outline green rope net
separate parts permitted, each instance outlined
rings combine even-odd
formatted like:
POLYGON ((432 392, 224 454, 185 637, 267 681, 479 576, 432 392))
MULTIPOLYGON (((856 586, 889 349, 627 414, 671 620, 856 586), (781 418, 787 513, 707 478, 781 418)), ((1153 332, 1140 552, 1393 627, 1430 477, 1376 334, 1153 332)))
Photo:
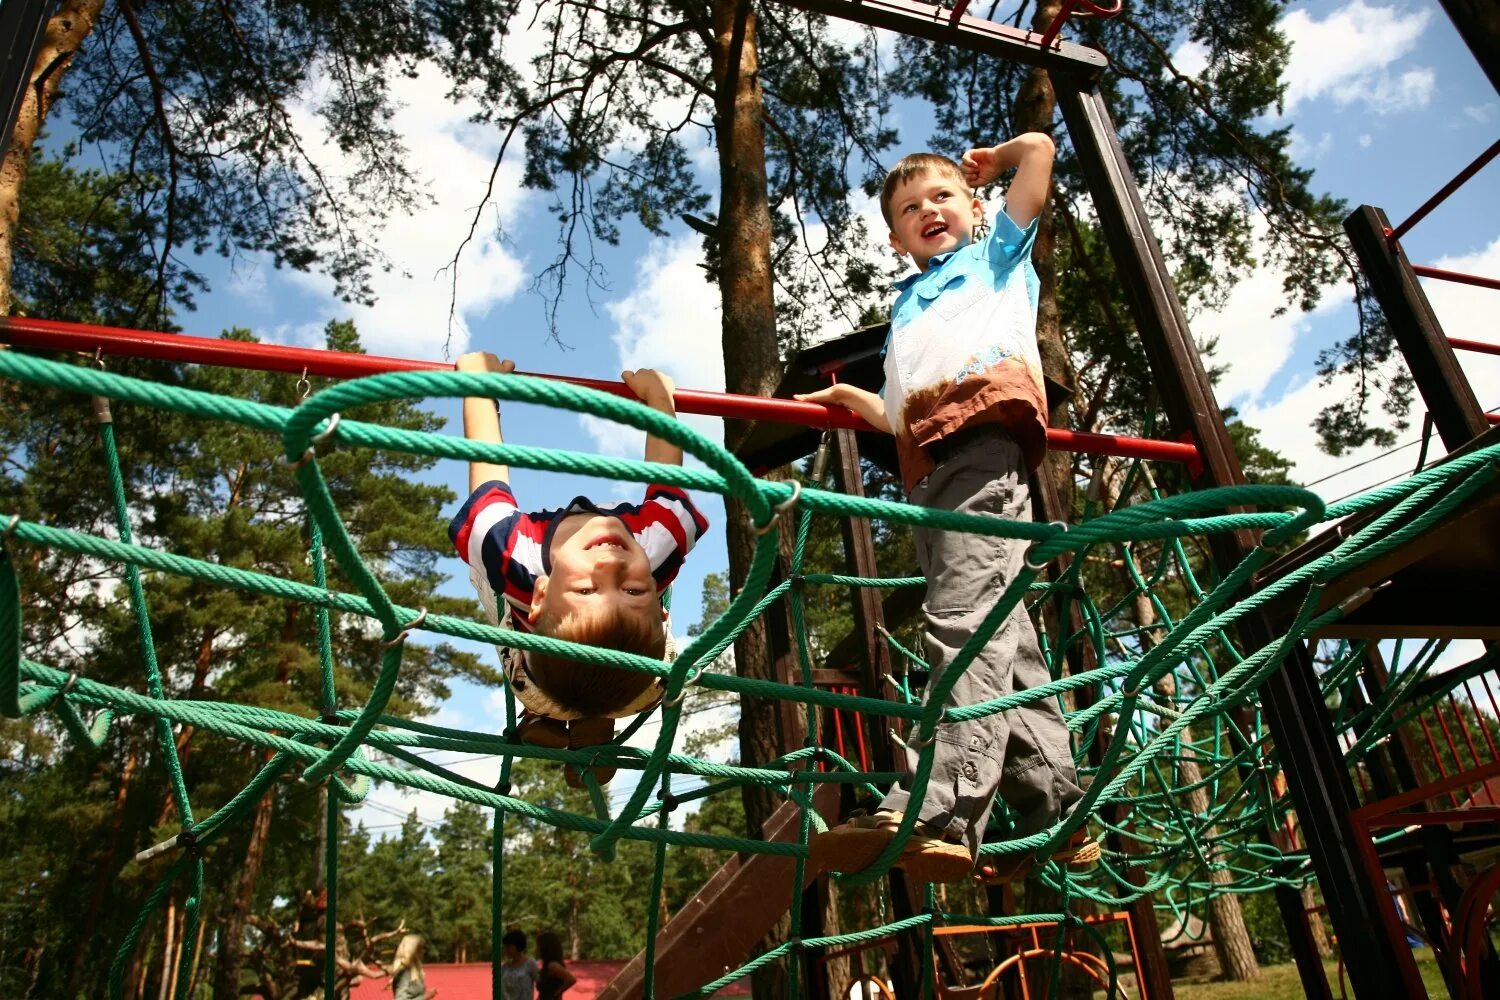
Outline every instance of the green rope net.
MULTIPOLYGON (((153 718, 183 830, 157 849, 174 855, 116 956, 109 982, 120 997, 124 965, 147 921, 179 879, 189 879, 185 940, 194 940, 203 889, 203 848, 247 816, 274 782, 293 771, 310 783, 327 780, 341 802, 358 803, 375 780, 433 792, 494 810, 494 934, 500 934, 505 818, 513 813, 582 834, 607 859, 622 839, 654 843, 657 863, 646 915, 644 995, 650 997, 665 850, 681 846, 792 857, 802 886, 809 836, 824 823, 810 804, 820 783, 851 783, 875 795, 897 776, 863 771, 824 744, 820 708, 907 721, 911 746, 922 746, 911 795, 924 794, 943 697, 999 622, 1022 600, 1057 618, 1042 634, 1054 680, 1045 686, 947 712, 947 721, 970 719, 1047 697, 1062 703, 1088 794, 1069 818, 1042 834, 1005 840, 1006 810, 997 807, 1000 836, 982 847, 983 861, 1027 851, 1044 861, 1083 825, 1106 847, 1100 863, 1082 872, 1045 862, 1036 876, 1061 895, 1060 912, 997 917, 945 912, 930 886, 921 914, 852 933, 802 940, 798 907, 791 908, 791 941, 689 995, 703 996, 769 962, 787 960, 795 992, 798 963, 820 948, 849 947, 910 930, 922 934, 930 957, 935 927, 946 924, 1005 926, 1042 920, 1100 935, 1072 912, 1079 901, 1114 909, 1148 892, 1180 914, 1221 892, 1249 893, 1309 880, 1309 859, 1274 835, 1291 808, 1275 786, 1275 752, 1257 711, 1256 690, 1296 643, 1343 613, 1317 610, 1319 592, 1333 580, 1421 534, 1497 476, 1500 445, 1464 455, 1392 485, 1331 505, 1300 487, 1245 486, 1166 496, 1149 484, 1143 501, 1100 512, 1094 499, 1074 526, 1004 522, 756 479, 729 453, 682 424, 635 403, 591 390, 527 377, 428 372, 379 375, 332 386, 291 410, 171 387, 8 351, 0 354, 0 376, 280 434, 312 524, 312 584, 182 557, 133 543, 112 424, 100 423, 119 538, 58 529, 0 512, 7 547, 41 545, 122 566, 146 659, 143 691, 107 686, 22 657, 22 597, 8 553, 0 554, 0 712, 13 718, 50 711, 74 739, 97 747, 120 712, 153 718), (361 558, 333 503, 317 457, 335 438, 340 448, 367 448, 680 486, 739 498, 762 528, 748 576, 727 609, 669 663, 572 644, 394 604, 361 558), (803 609, 809 588, 921 586, 921 578, 884 580, 803 571, 814 516, 848 517, 1020 538, 1031 544, 1026 564, 923 705, 903 679, 891 700, 816 689, 803 609), (621 745, 640 720, 609 747, 560 751, 512 742, 516 702, 506 691, 506 731, 500 735, 443 728, 385 714, 412 630, 574 657, 658 677, 665 689, 656 744, 649 752, 621 745), (323 702, 302 716, 245 705, 170 698, 163 693, 141 572, 171 574, 312 606, 318 614, 323 702), (707 468, 683 468, 392 429, 338 417, 366 403, 464 395, 540 404, 617 421, 680 445, 707 468), (676 752, 687 686, 799 703, 806 710, 807 745, 756 767, 719 763, 676 752), (799 839, 782 843, 672 830, 667 804, 739 791, 748 782, 762 785, 801 805, 799 839), (205 816, 192 807, 172 739, 172 725, 185 724, 270 751, 254 780, 205 816), (630 798, 614 813, 589 774, 593 816, 546 808, 507 794, 512 764, 520 757, 639 771, 630 798), (783 685, 707 669, 762 613, 789 601, 801 684, 783 685), (373 618, 386 640, 377 676, 365 705, 340 711, 334 703, 330 614, 373 618), (1275 548, 1316 525, 1365 511, 1378 512, 1327 554, 1251 592, 1250 583, 1275 548), (1259 531, 1261 542, 1231 572, 1200 585, 1188 548, 1216 532, 1259 531), (1281 635, 1259 649, 1243 648, 1233 627, 1248 613, 1290 598, 1298 609, 1281 635), (423 749, 499 756, 500 785, 487 788, 418 754, 423 749), (1087 566, 1104 560, 1128 581, 1099 606, 1086 593, 1087 566), (791 570, 772 586, 780 530, 793 530, 791 570), (325 547, 357 594, 326 588, 325 547), (1126 613, 1142 600, 1151 604, 1150 622, 1126 613), (691 780, 694 789, 673 797, 673 779, 691 780)), ((1436 654, 1428 643, 1377 703, 1336 713, 1353 766, 1420 704, 1402 703, 1431 670, 1436 654)), ((1340 643, 1319 674, 1325 695, 1334 699, 1357 679, 1363 648, 1340 643)), ((914 813, 872 868, 841 877, 846 885, 870 884, 891 868, 915 820, 914 813)), ((891 638, 893 659, 921 669, 920 658, 891 638)), ((333 985, 334 919, 329 919, 325 977, 333 985)), ((328 851, 326 876, 333 913, 337 851, 328 851)), ((329 810, 329 837, 336 839, 337 810, 329 810)), ((1427 685, 1434 700, 1452 685, 1427 685)), ((929 960, 925 992, 935 989, 929 960)))

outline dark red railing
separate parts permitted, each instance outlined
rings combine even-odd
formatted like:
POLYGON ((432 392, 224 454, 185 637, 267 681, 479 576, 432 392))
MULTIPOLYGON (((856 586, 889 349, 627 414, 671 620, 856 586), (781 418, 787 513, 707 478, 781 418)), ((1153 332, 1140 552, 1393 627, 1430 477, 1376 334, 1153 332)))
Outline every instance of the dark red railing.
POLYGON ((1487 164, 1500 153, 1500 140, 1498 140, 1462 170, 1410 215, 1407 219, 1387 233, 1388 240, 1395 243, 1487 164))
MULTIPOLYGON (((453 370, 453 364, 374 355, 349 353, 20 317, 0 318, 0 341, 17 346, 151 359, 334 378, 349 378, 396 371, 453 370)), ((846 408, 786 399, 677 388, 674 397, 679 411, 728 419, 763 420, 814 427, 871 430, 870 426, 846 408)), ((1061 450, 1192 464, 1198 462, 1198 450, 1192 443, 1158 440, 1048 428, 1048 446, 1061 450)), ((522 373, 592 388, 630 398, 632 394, 622 382, 538 373, 522 373)))
MULTIPOLYGON (((1396 251, 1400 239, 1500 153, 1500 140, 1499 139, 1444 185, 1405 220, 1397 226, 1387 229, 1385 235, 1390 248, 1396 251)), ((1421 265, 1412 264, 1412 270, 1417 274, 1426 277, 1500 290, 1500 279, 1472 275, 1421 265)))

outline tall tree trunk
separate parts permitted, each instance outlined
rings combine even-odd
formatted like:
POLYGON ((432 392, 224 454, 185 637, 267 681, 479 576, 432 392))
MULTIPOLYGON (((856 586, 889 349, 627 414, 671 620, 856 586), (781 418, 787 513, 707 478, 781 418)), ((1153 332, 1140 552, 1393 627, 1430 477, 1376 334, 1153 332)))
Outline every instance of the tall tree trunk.
MULTIPOLYGON (((253 905, 255 888, 264 859, 274 802, 274 788, 267 790, 257 802, 237 891, 221 921, 219 936, 220 945, 214 981, 214 1000, 236 1000, 239 994, 241 972, 244 962, 242 943, 245 926, 253 905)), ((288 605, 285 610, 280 639, 284 649, 291 649, 297 636, 299 609, 298 605, 288 605)), ((290 681, 291 654, 287 652, 279 658, 275 680, 277 684, 284 685, 290 681)), ((267 752, 261 763, 269 761, 273 755, 267 752)))
POLYGON ((272 794, 268 792, 257 802, 237 890, 220 923, 219 942, 213 993, 216 1000, 236 1000, 240 995, 240 981, 244 958, 242 947, 245 927, 252 907, 257 880, 264 858, 273 808, 272 794))
MULTIPOLYGON (((1055 262, 1056 222, 1052 197, 1044 201, 1031 258, 1039 280, 1039 297, 1036 333, 1049 405, 1048 426, 1064 427, 1068 425, 1069 409, 1074 394, 1076 378, 1067 346, 1057 300, 1058 280, 1055 262)), ((1050 76, 1041 68, 1033 68, 1026 76, 1015 101, 1015 126, 1017 134, 1031 131, 1053 134, 1056 112, 1056 96, 1050 76)), ((1075 489, 1071 454, 1059 451, 1049 454, 1045 468, 1052 477, 1064 510, 1072 510, 1075 489)), ((1043 32, 1061 10, 1061 0, 1040 0, 1032 20, 1033 31, 1043 32)), ((996 135, 995 142, 1009 137, 996 135)))
POLYGON ((1324 922, 1322 913, 1313 911, 1319 905, 1314 884, 1306 884, 1301 891, 1303 906, 1308 914, 1309 925, 1314 945, 1321 958, 1331 958, 1335 953, 1324 922))
MULTIPOLYGON (((772 396, 780 376, 771 254, 771 220, 768 202, 763 126, 763 100, 758 69, 755 9, 750 0, 714 0, 712 62, 716 99, 715 123, 721 181, 719 226, 722 338, 726 391, 751 395, 772 396)), ((739 729, 742 757, 747 764, 765 762, 781 752, 776 702, 765 699, 744 698, 739 729)), ((742 586, 752 561, 756 540, 746 507, 736 499, 726 498, 726 533, 732 586, 742 586)), ((736 666, 741 676, 767 680, 774 676, 768 629, 763 619, 753 624, 735 644, 736 666)), ((748 834, 756 838, 777 804, 774 794, 760 786, 745 785, 743 792, 748 834)), ((757 998, 776 998, 786 994, 785 966, 775 962, 755 974, 754 988, 757 998)), ((737 422, 726 423, 725 443, 731 450, 743 440, 749 428, 737 422)), ((784 939, 784 926, 768 937, 768 944, 784 939)))
POLYGON ((174 967, 174 953, 176 948, 177 914, 175 895, 169 895, 165 923, 161 978, 158 990, 158 1000, 168 1000, 171 996, 171 985, 174 967))
MULTIPOLYGON (((1214 946, 1223 978, 1232 981, 1247 981, 1258 977, 1259 970, 1237 895, 1222 891, 1210 899, 1208 905, 1208 918, 1214 946)), ((1192 746, 1190 727, 1184 727, 1180 734, 1179 783, 1184 786, 1197 785, 1202 779, 1192 746)), ((1206 788, 1196 787, 1187 792, 1185 800, 1189 813, 1195 817, 1208 815, 1211 807, 1206 788)), ((1215 886, 1227 886, 1233 883, 1232 873, 1215 867, 1208 876, 1215 886)), ((1175 693, 1175 681, 1170 674, 1157 682, 1156 691, 1169 700, 1175 693)), ((1210 827, 1205 836, 1216 840, 1216 828, 1210 827)))
POLYGON ((103 0, 65 0, 46 25, 42 44, 34 61, 7 152, 0 166, 0 316, 10 313, 14 242, 19 215, 19 194, 26 176, 33 147, 55 98, 60 81, 86 36, 90 33, 103 6, 103 0))
POLYGON ((127 802, 139 759, 139 740, 133 735, 127 743, 125 762, 122 767, 104 855, 99 864, 81 925, 68 979, 67 996, 77 995, 86 957, 95 954, 96 950, 87 946, 93 938, 105 894, 114 879, 116 858, 127 802))

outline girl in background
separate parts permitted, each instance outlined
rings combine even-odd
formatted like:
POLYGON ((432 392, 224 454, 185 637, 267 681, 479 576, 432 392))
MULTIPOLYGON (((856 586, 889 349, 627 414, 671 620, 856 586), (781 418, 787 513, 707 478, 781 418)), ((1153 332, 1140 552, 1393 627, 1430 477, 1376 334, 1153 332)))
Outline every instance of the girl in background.
POLYGON ((568 970, 564 961, 561 943, 557 934, 549 931, 538 934, 537 943, 539 960, 542 967, 537 983, 537 1000, 560 1000, 564 992, 576 983, 576 977, 568 970))
POLYGON ((426 990, 422 962, 426 942, 420 934, 405 934, 399 943, 390 969, 390 983, 396 1000, 434 1000, 437 996, 437 990, 426 990))

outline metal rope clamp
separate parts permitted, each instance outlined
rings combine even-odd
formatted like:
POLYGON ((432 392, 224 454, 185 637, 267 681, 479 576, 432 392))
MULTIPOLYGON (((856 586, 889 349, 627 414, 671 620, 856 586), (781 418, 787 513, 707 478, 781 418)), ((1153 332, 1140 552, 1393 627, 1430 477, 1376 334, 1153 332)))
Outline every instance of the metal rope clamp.
POLYGON ((339 412, 334 412, 329 416, 327 425, 324 430, 313 436, 308 447, 298 459, 286 459, 287 463, 294 472, 298 470, 309 461, 316 457, 316 449, 321 446, 335 433, 341 419, 339 412))
POLYGON ((383 643, 382 648, 388 650, 403 644, 411 632, 421 626, 427 618, 428 612, 426 607, 419 608, 419 614, 402 629, 397 635, 387 642, 383 643))
MULTIPOLYGON (((1044 570, 1047 564, 1043 563, 1039 565, 1033 563, 1030 549, 1024 559, 1024 566, 1034 572, 1040 572, 1044 570)), ((1059 534, 1066 533, 1070 527, 1067 522, 1059 521, 1054 521, 1049 524, 1060 529, 1059 534)), ((1047 539, 1037 544, 1044 544, 1052 539, 1047 539)), ((1032 546, 1033 549, 1037 546, 1032 546)))
POLYGON ((763 536, 774 529, 780 516, 794 507, 800 498, 801 486, 800 481, 793 479, 792 484, 792 492, 790 497, 784 502, 773 507, 772 514, 766 523, 755 528, 755 533, 757 537, 763 536))

